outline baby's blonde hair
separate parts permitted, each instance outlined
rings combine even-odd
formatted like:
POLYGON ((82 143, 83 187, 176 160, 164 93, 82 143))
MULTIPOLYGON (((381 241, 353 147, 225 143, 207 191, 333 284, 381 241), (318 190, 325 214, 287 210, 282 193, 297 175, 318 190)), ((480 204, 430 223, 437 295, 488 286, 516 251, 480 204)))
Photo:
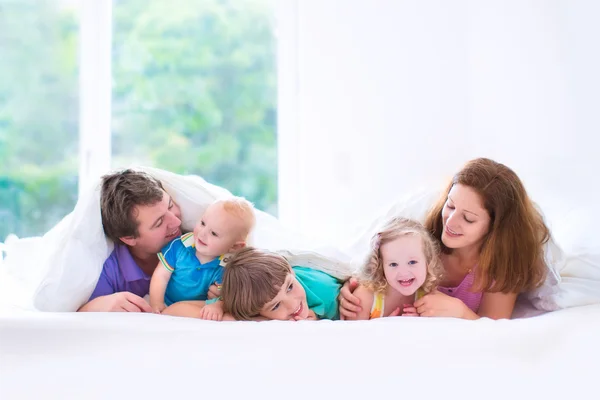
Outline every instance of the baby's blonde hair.
POLYGON ((240 219, 243 223, 242 227, 243 231, 242 234, 245 240, 246 239, 254 227, 256 220, 253 204, 244 198, 235 196, 215 201, 213 204, 220 204, 226 212, 240 219))
POLYGON ((426 294, 432 291, 439 285, 443 272, 443 267, 439 256, 440 252, 437 243, 421 223, 406 218, 396 217, 391 220, 383 226, 381 230, 374 235, 371 240, 371 250, 363 267, 359 276, 359 280, 367 287, 377 293, 381 293, 387 290, 388 284, 384 274, 383 261, 380 250, 382 245, 404 236, 416 236, 420 237, 422 241, 423 251, 427 263, 425 281, 421 288, 426 294))

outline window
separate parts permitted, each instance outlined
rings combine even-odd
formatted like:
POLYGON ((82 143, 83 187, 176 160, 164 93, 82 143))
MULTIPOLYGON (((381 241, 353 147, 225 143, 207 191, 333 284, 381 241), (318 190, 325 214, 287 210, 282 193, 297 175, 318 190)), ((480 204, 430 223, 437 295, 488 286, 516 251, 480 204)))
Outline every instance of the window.
POLYGON ((275 16, 274 5, 270 1, 244 0, 189 0, 172 2, 137 0, 115 0, 113 4, 112 99, 112 167, 123 167, 134 164, 152 166, 184 174, 196 174, 254 202, 256 206, 273 214, 277 212, 276 83, 276 45, 273 29, 275 16))
POLYGON ((0 0, 0 225, 0 242, 10 233, 25 236, 41 235, 73 209, 77 198, 78 166, 78 1, 68 1, 0 0))
POLYGON ((275 3, 270 0, 182 0, 175 2, 135 0, 115 0, 111 3, 74 0, 0 0, 0 151, 0 243, 11 232, 21 237, 43 234, 73 209, 78 197, 78 178, 86 188, 87 181, 107 169, 138 165, 152 166, 184 174, 196 174, 254 202, 261 209, 277 215, 277 144, 276 131, 277 109, 276 44, 274 32, 275 3), (112 73, 112 97, 110 93, 110 69, 112 73))

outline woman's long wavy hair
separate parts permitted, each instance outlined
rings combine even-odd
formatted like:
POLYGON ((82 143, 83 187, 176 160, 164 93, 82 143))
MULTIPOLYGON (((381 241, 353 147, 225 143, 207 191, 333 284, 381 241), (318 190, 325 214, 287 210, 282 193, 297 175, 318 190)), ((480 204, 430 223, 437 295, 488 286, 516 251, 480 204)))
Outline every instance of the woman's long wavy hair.
POLYGON ((423 225, 416 221, 400 217, 396 217, 385 224, 381 230, 372 237, 371 242, 371 249, 366 261, 362 268, 358 279, 367 287, 377 293, 384 293, 388 287, 388 283, 385 277, 382 257, 380 250, 381 246, 404 236, 417 236, 421 238, 423 251, 425 256, 426 264, 426 276, 425 281, 421 288, 426 294, 433 291, 440 283, 443 272, 443 268, 439 256, 439 248, 436 242, 423 225))
POLYGON ((442 243, 443 221, 442 214, 448 194, 454 185, 459 184, 467 186, 475 190, 481 197, 482 202, 490 217, 490 228, 483 240, 480 252, 473 290, 509 293, 518 293, 536 288, 543 283, 547 270, 543 257, 543 246, 550 238, 550 234, 541 214, 535 207, 517 174, 504 165, 486 158, 479 158, 470 161, 454 177, 441 197, 428 214, 425 225, 429 232, 439 241, 442 252, 449 254, 453 251, 442 243))

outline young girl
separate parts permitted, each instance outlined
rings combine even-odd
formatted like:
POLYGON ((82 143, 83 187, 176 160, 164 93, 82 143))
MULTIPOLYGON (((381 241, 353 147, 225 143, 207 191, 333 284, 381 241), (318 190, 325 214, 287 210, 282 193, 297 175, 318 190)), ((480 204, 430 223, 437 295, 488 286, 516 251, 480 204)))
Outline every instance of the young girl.
MULTIPOLYGON (((419 316, 433 317, 437 316, 470 319, 485 317, 496 319, 511 317, 518 294, 539 287, 544 281, 547 270, 543 255, 544 247, 550 238, 550 234, 542 216, 535 207, 517 174, 506 166, 485 157, 469 161, 454 177, 441 197, 428 214, 425 225, 440 245, 444 276, 438 291, 432 292, 414 303, 419 316)), ((343 317, 351 317, 364 306, 351 292, 356 282, 345 284, 341 291, 340 311, 343 317)))
POLYGON ((416 299, 434 290, 440 282, 442 270, 438 248, 433 239, 422 225, 415 221, 403 218, 394 218, 385 225, 382 230, 372 237, 372 250, 361 272, 359 280, 361 284, 353 294, 360 299, 363 308, 355 317, 347 319, 363 320, 398 315, 402 310, 402 315, 408 315, 419 316, 412 305, 416 299))

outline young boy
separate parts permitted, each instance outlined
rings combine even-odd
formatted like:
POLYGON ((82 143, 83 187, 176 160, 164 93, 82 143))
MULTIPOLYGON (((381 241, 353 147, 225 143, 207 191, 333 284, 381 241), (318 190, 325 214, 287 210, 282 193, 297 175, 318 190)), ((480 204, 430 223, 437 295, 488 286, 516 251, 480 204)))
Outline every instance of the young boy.
MULTIPOLYGON (((221 282, 223 274, 223 266, 226 259, 225 255, 240 249, 246 245, 247 238, 255 223, 253 204, 242 198, 234 197, 229 199, 219 200, 209 206, 197 223, 193 232, 176 238, 166 245, 158 255, 159 262, 150 282, 150 306, 154 312, 161 313, 167 306, 180 301, 199 300, 206 300, 210 285, 221 282)), ((204 306, 202 316, 207 319, 220 319, 223 313, 221 301, 217 301, 209 306, 204 306)))
POLYGON ((231 258, 224 272, 221 296, 225 312, 230 314, 236 320, 253 320, 260 319, 297 321, 301 320, 338 319, 338 296, 341 284, 337 279, 321 271, 303 267, 291 267, 285 258, 277 254, 250 247, 246 247, 231 258))

